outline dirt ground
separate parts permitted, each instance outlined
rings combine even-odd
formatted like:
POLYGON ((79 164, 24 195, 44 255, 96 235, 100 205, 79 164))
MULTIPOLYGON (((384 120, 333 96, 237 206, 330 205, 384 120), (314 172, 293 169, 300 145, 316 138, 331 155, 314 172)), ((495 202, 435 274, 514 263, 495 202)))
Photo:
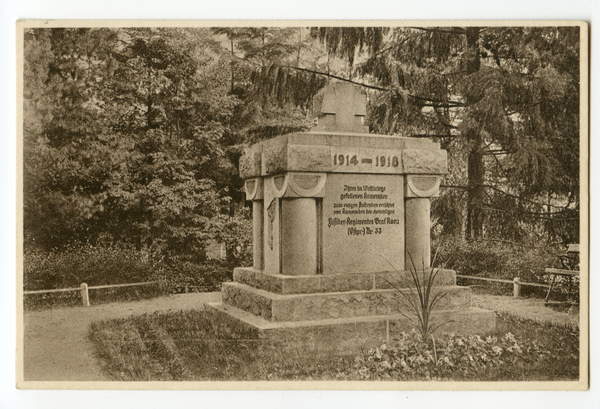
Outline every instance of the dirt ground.
MULTIPOLYGON (((206 303, 220 301, 221 293, 191 293, 126 303, 116 303, 84 307, 70 307, 39 311, 28 311, 24 313, 24 381, 106 381, 94 356, 92 343, 88 338, 90 324, 95 321, 116 318, 124 318, 129 316, 158 311, 176 311, 199 308, 206 303)), ((526 318, 560 324, 578 325, 579 314, 556 311, 543 305, 543 300, 523 299, 515 299, 511 297, 480 294, 473 294, 473 305, 479 307, 501 312, 506 312, 526 318)))
POLYGON ((472 306, 496 311, 509 313, 516 316, 541 322, 549 322, 560 325, 569 325, 574 328, 579 327, 579 311, 577 307, 564 311, 558 311, 550 307, 544 306, 544 300, 540 299, 522 298, 515 299, 515 297, 473 293, 472 306))
POLYGON ((25 311, 24 316, 24 381, 105 381, 99 365, 93 355, 93 346, 88 337, 90 324, 94 321, 117 318, 124 318, 129 316, 158 311, 176 311, 199 308, 206 303, 220 301, 221 293, 190 293, 126 303, 115 303, 84 307, 69 307, 40 311, 25 311))

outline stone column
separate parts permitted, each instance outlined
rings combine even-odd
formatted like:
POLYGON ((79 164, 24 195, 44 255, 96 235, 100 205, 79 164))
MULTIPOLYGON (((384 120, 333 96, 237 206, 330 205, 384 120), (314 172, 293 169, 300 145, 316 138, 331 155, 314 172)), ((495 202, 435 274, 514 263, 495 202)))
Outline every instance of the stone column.
POLYGON ((430 198, 438 196, 441 177, 434 175, 407 175, 405 179, 406 183, 405 194, 405 269, 410 269, 415 268, 418 270, 430 267, 430 251, 431 253, 430 234, 431 225, 430 218, 430 198))
POLYGON ((405 202, 405 268, 408 269, 416 268, 418 270, 430 267, 430 198, 407 198, 405 202))
POLYGON ((284 275, 314 275, 319 273, 320 253, 320 228, 319 201, 323 194, 323 190, 327 178, 325 174, 317 173, 303 173, 289 172, 279 191, 281 195, 281 208, 280 223, 282 231, 280 246, 280 267, 279 272, 284 275))
POLYGON ((277 175, 279 176, 263 178, 264 183, 263 228, 263 265, 262 270, 267 273, 272 274, 281 274, 281 235, 282 231, 281 220, 281 200, 287 188, 287 176, 283 175, 277 175))
POLYGON ((253 268, 259 270, 263 270, 263 230, 264 206, 262 200, 255 200, 251 203, 253 203, 253 268))
POLYGON ((318 237, 317 224, 317 207, 315 198, 286 198, 282 200, 281 212, 282 210, 281 221, 282 227, 285 231, 281 238, 281 274, 288 275, 315 275, 317 272, 318 251, 317 246, 318 237))
POLYGON ((248 180, 245 182, 246 200, 251 200, 253 208, 253 268, 260 270, 264 269, 264 238, 263 234, 264 214, 264 195, 263 182, 262 178, 248 180))

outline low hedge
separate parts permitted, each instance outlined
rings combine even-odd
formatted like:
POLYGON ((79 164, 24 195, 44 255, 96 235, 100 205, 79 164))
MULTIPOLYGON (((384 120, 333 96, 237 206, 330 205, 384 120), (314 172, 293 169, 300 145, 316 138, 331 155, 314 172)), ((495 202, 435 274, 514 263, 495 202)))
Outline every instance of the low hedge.
POLYGON ((233 274, 233 266, 224 261, 212 260, 201 264, 186 262, 178 262, 162 263, 159 270, 155 273, 157 278, 164 281, 165 289, 170 293, 207 292, 220 291, 221 283, 227 281, 231 281, 233 274))
MULTIPOLYGON (((133 299, 145 298, 175 293, 219 291, 221 283, 232 279, 233 266, 224 261, 208 261, 200 264, 174 259, 168 261, 162 260, 155 260, 147 252, 128 249, 97 246, 73 246, 62 251, 48 252, 37 250, 28 250, 24 252, 23 267, 23 291, 47 290, 79 287, 83 282, 91 286, 123 284, 161 280, 160 285, 133 286, 116 289, 95 289, 90 292, 90 303, 96 303, 118 301, 129 301, 133 299)), ((62 293, 30 294, 25 296, 25 308, 33 309, 79 304, 79 294, 75 291, 62 293)))
MULTIPOLYGON (((548 278, 543 274, 547 267, 561 268, 560 260, 558 255, 565 250, 549 247, 530 247, 508 242, 486 240, 472 241, 444 238, 437 247, 437 253, 436 265, 455 270, 460 275, 511 280, 516 277, 520 277, 521 282, 536 283, 547 283, 548 278)), ((494 284, 465 280, 465 285, 472 285, 481 284, 489 287, 500 293, 512 293, 512 287, 505 284, 494 284)), ((547 290, 541 288, 522 286, 522 295, 541 294, 547 290)), ((432 246, 432 251, 435 252, 437 246, 432 246)))

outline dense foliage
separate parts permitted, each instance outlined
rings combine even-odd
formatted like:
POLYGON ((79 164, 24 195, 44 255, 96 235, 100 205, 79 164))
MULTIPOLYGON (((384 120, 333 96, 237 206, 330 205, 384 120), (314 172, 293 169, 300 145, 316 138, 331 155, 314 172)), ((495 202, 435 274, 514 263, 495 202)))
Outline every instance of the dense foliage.
POLYGON ((167 293, 216 291, 222 281, 231 280, 232 265, 224 260, 212 260, 199 264, 177 259, 166 261, 154 257, 147 251, 139 251, 131 249, 112 248, 86 245, 88 246, 69 246, 56 252, 52 251, 28 250, 24 258, 24 290, 29 291, 79 287, 82 282, 91 286, 136 283, 148 281, 160 281, 161 288, 167 293))
POLYGON ((444 241, 440 244, 438 255, 439 262, 447 268, 455 270, 459 274, 512 280, 516 277, 520 277, 522 282, 539 282, 546 267, 562 268, 559 258, 554 256, 555 251, 547 247, 529 247, 509 242, 497 241, 469 241, 457 239, 444 241))
POLYGON ((69 247, 57 252, 48 252, 37 250, 27 251, 24 260, 24 290, 29 291, 63 288, 74 288, 79 287, 81 283, 86 283, 90 286, 148 281, 152 279, 156 270, 156 263, 134 250, 127 250, 87 246, 69 247))
MULTIPOLYGON (((579 242, 579 27, 401 27, 321 27, 312 30, 313 35, 325 44, 329 56, 338 58, 346 64, 320 74, 356 83, 370 90, 368 124, 373 132, 404 136, 429 137, 438 140, 449 153, 449 172, 442 184, 442 194, 432 207, 435 224, 439 231, 472 239, 483 237, 501 237, 516 240, 546 240, 551 243, 579 242)), ((297 69, 291 68, 288 75, 278 75, 282 80, 270 79, 282 88, 297 69)), ((269 77, 262 69, 262 78, 269 77)))
MULTIPOLYGON (((139 286, 93 289, 89 291, 91 304, 120 301, 178 293, 219 291, 221 282, 232 280, 232 268, 240 264, 247 265, 249 261, 237 259, 233 261, 221 260, 208 260, 201 263, 196 263, 177 258, 166 259, 152 254, 147 250, 126 249, 114 247, 83 245, 69 245, 56 251, 46 251, 39 249, 27 249, 24 255, 24 291, 32 291, 56 289, 77 288, 84 282, 91 287, 98 286, 150 282, 155 284, 139 286)), ((24 296, 25 309, 55 307, 81 304, 78 291, 30 294, 24 296)))
MULTIPOLYGON (((77 289, 83 283, 93 286, 135 283, 158 280, 157 272, 161 268, 144 254, 134 250, 86 246, 68 246, 60 251, 43 251, 39 249, 30 249, 25 252, 23 260, 24 291, 33 291, 55 289, 77 289)), ((96 304, 106 302, 127 301, 163 295, 170 291, 163 282, 141 286, 95 289, 89 290, 90 304, 96 304)), ((80 292, 76 291, 24 294, 24 306, 25 310, 77 305, 81 305, 80 292)))
POLYGON ((295 29, 235 29, 236 52, 230 54, 223 32, 209 29, 111 28, 88 29, 54 28, 28 30, 25 34, 24 61, 24 224, 25 246, 52 250, 78 243, 133 248, 171 259, 175 258, 197 263, 204 260, 204 250, 209 239, 226 243, 230 262, 247 258, 250 250, 249 212, 243 208, 244 196, 236 165, 245 142, 305 128, 309 122, 300 110, 275 107, 251 94, 248 79, 250 65, 299 57, 299 51, 287 44, 295 29))

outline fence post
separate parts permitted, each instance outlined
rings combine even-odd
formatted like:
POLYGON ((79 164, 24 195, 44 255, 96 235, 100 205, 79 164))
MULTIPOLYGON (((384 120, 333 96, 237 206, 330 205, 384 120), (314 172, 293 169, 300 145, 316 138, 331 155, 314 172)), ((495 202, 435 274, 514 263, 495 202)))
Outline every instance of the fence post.
POLYGON ((518 298, 520 295, 521 284, 520 283, 520 279, 519 277, 515 277, 514 280, 514 295, 513 293, 514 298, 518 298))
POLYGON ((82 302, 84 306, 90 306, 89 299, 88 286, 86 283, 82 283, 80 287, 81 287, 81 296, 82 302))

